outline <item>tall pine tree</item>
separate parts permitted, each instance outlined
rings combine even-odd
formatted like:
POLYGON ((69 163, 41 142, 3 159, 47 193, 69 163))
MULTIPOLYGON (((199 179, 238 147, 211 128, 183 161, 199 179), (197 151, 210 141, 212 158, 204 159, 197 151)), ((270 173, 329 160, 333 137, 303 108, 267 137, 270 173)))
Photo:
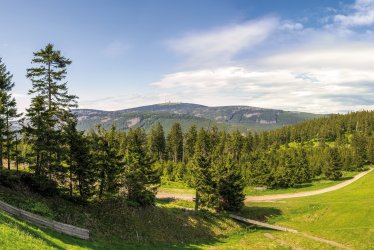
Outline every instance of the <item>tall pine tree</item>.
POLYGON ((12 126, 20 116, 17 111, 16 102, 15 98, 12 96, 11 92, 15 84, 13 82, 11 73, 7 70, 5 65, 0 57, 0 168, 4 167, 3 166, 3 157, 5 154, 7 161, 7 166, 10 170, 11 160, 11 153, 13 146, 13 142, 15 135, 15 131, 12 126), (4 148, 6 149, 4 153, 4 148))
POLYGON ((71 108, 76 106, 76 96, 68 94, 67 83, 65 80, 67 73, 67 66, 71 64, 71 60, 62 56, 60 50, 55 50, 53 44, 48 44, 46 47, 34 53, 32 61, 33 67, 27 69, 27 77, 32 81, 32 87, 29 91, 29 95, 33 95, 32 99, 32 103, 30 107, 27 111, 27 116, 30 122, 28 130, 29 134, 34 141, 38 141, 38 148, 34 153, 34 158, 36 158, 37 165, 36 169, 38 174, 42 173, 41 168, 45 168, 51 178, 54 173, 59 172, 63 170, 61 162, 63 152, 61 144, 62 140, 62 127, 66 122, 64 119, 71 108), (43 161, 40 166, 42 156, 43 161))
POLYGON ((130 129, 130 130, 127 136, 127 145, 125 157, 125 166, 123 176, 123 184, 127 198, 141 205, 153 205, 155 202, 155 196, 160 179, 156 171, 152 167, 153 162, 147 152, 146 145, 147 147, 146 135, 142 129, 138 128, 136 129, 130 129))

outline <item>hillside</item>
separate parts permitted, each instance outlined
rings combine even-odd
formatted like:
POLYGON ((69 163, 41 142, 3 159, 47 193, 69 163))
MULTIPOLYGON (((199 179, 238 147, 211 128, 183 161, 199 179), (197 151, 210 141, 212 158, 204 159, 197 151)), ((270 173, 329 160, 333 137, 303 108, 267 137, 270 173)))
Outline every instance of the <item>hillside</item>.
POLYGON ((58 196, 43 196, 31 192, 17 182, 12 184, 12 189, 0 185, 0 200, 4 201, 17 207, 36 214, 65 223, 71 224, 89 229, 91 238, 89 242, 55 232, 46 228, 38 227, 0 211, 0 234, 5 237, 0 237, 0 249, 111 249, 190 249, 191 244, 199 245, 205 243, 214 242, 223 237, 242 231, 242 225, 224 216, 208 212, 193 213, 180 208, 185 204, 175 201, 158 201, 156 206, 140 207, 119 198, 98 202, 86 203, 70 201, 58 196))
MULTIPOLYGON (((161 203, 155 208, 146 208, 142 209, 130 208, 122 204, 108 203, 106 208, 115 208, 116 214, 109 214, 106 209, 100 210, 94 207, 84 207, 60 199, 44 198, 37 195, 24 194, 0 186, 1 199, 28 210, 49 217, 80 224, 81 218, 90 218, 86 225, 97 233, 92 241, 84 241, 36 227, 0 212, 0 231, 3 236, 0 240, 1 246, 5 249, 175 249, 288 249, 292 248, 315 249, 336 249, 326 244, 289 233, 268 230, 261 228, 245 228, 232 221, 207 213, 196 215, 186 213, 176 207, 168 207, 166 203, 161 203), (126 220, 126 228, 122 229, 108 226, 122 223, 126 220), (173 237, 165 238, 170 233, 180 238, 180 243, 174 243, 173 237), (114 242, 112 238, 107 236, 113 234, 117 236, 122 234, 122 237, 114 242), (147 241, 151 237, 165 239, 160 242, 147 241), (132 234, 130 229, 135 228, 140 236, 140 241, 136 234, 132 234), (115 219, 119 212, 125 217, 119 221, 115 219), (270 240, 265 236, 270 234, 275 238, 270 240), (185 223, 183 227, 176 226, 178 223, 185 223), (163 216, 162 224, 157 217, 163 216), (106 222, 109 215, 110 221, 106 222)), ((374 222, 371 213, 373 209, 373 199, 372 184, 374 180, 374 171, 356 182, 342 189, 330 193, 308 197, 283 200, 282 202, 248 203, 240 214, 248 218, 266 220, 271 223, 290 227, 312 235, 335 241, 356 249, 373 249, 372 239, 374 222)))
POLYGON ((77 109, 73 112, 78 116, 78 129, 85 130, 95 127, 96 124, 102 124, 104 128, 108 128, 114 123, 119 130, 126 130, 130 128, 142 127, 147 131, 154 124, 158 122, 162 124, 167 132, 173 123, 180 122, 184 130, 194 124, 198 127, 209 127, 215 125, 221 129, 246 131, 248 130, 259 131, 268 130, 284 126, 301 122, 305 120, 322 116, 317 114, 268 109, 246 106, 230 106, 210 107, 196 104, 184 103, 165 103, 139 107, 115 111, 107 111, 88 109, 77 109))

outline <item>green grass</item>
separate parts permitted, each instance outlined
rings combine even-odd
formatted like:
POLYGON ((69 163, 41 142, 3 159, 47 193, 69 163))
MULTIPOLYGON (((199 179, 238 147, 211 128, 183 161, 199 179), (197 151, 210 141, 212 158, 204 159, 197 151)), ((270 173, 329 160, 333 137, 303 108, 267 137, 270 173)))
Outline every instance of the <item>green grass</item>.
POLYGON ((13 190, 0 186, 0 199, 23 209, 55 220, 89 229, 92 237, 91 241, 83 241, 48 230, 38 228, 0 213, 1 235, 13 235, 8 237, 0 237, 0 249, 126 249, 187 249, 196 249, 193 245, 206 244, 211 244, 217 241, 222 237, 241 231, 243 226, 225 216, 205 211, 197 213, 187 211, 182 207, 193 207, 193 203, 186 201, 158 201, 157 206, 144 208, 130 206, 125 200, 117 199, 104 202, 82 205, 76 204, 57 197, 45 197, 19 189, 13 190))
MULTIPOLYGON (((218 215, 207 212, 203 212, 196 214, 178 208, 181 207, 192 207, 194 203, 187 201, 159 201, 155 208, 136 208, 130 207, 121 201, 115 201, 87 206, 78 206, 62 200, 46 198, 33 194, 23 194, 19 191, 0 188, 0 198, 16 205, 46 216, 89 228, 92 232, 93 237, 92 241, 83 241, 45 229, 41 229, 6 215, 0 212, 0 241, 1 249, 290 249, 294 247, 300 247, 304 249, 335 249, 329 245, 311 240, 299 235, 241 225, 230 220, 222 214, 218 215), (264 234, 271 234, 276 240, 266 238, 264 234)), ((325 194, 301 198, 289 199, 272 203, 250 203, 240 212, 243 216, 293 228, 312 235, 339 242, 355 249, 374 249, 374 172, 371 173, 345 188, 325 194)))
POLYGON ((338 180, 328 180, 324 178, 321 177, 313 179, 310 183, 299 184, 294 187, 290 188, 277 189, 257 190, 253 187, 246 187, 244 191, 245 195, 255 196, 266 195, 276 194, 293 193, 308 191, 311 191, 321 189, 333 186, 338 184, 344 181, 352 178, 360 172, 343 172, 343 177, 338 180))
POLYGON ((159 192, 172 193, 178 194, 180 193, 189 194, 193 194, 195 193, 194 189, 191 188, 186 184, 182 182, 163 180, 161 181, 161 185, 159 189, 159 192))
MULTIPOLYGON (((328 180, 322 177, 315 178, 309 183, 299 184, 292 188, 274 189, 260 190, 256 190, 255 187, 247 187, 243 190, 245 195, 254 196, 268 195, 275 194, 294 193, 307 191, 311 191, 325 188, 333 186, 338 184, 353 177, 360 172, 350 172, 344 171, 341 180, 328 180)), ((163 181, 158 191, 173 194, 193 194, 195 193, 194 189, 190 188, 185 184, 181 182, 163 181)))
MULTIPOLYGON (((274 211, 272 216, 264 216, 270 223, 274 223, 296 229, 312 235, 331 240, 341 243, 354 249, 374 249, 374 188, 374 172, 371 173, 352 184, 339 190, 319 195, 301 198, 289 199, 274 203, 251 203, 242 211, 242 215, 248 218, 258 218, 261 211, 271 210, 274 211)), ((303 243, 298 243, 297 236, 287 236, 283 233, 277 233, 292 243, 302 247, 303 243)), ((320 249, 320 243, 315 242, 311 242, 307 249, 320 249)), ((236 247, 240 248, 242 243, 235 243, 231 242, 230 247, 236 247)), ((264 244, 261 249, 272 249, 270 241, 269 244, 264 244)), ((250 234, 242 237, 251 239, 252 235, 250 234)), ((324 245, 322 249, 329 249, 329 245, 324 245)), ((226 246, 223 242, 222 246, 226 246)), ((260 230, 261 234, 264 231, 260 230)))

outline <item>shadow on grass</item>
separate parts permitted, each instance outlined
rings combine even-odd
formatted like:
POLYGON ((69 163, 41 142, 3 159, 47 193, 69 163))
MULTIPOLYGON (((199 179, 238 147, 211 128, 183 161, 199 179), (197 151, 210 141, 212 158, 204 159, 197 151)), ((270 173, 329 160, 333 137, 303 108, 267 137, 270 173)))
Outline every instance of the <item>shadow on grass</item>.
MULTIPOLYGON (((202 245, 214 245, 221 242, 233 233, 241 230, 241 226, 237 224, 223 215, 203 211, 196 213, 181 208, 171 207, 135 207, 129 206, 128 202, 121 200, 108 201, 81 206, 75 205, 70 202, 50 197, 42 197, 24 194, 3 188, 3 196, 12 197, 13 205, 22 205, 26 211, 31 207, 26 205, 37 202, 44 204, 52 214, 55 220, 89 229, 92 240, 86 241, 55 232, 49 229, 37 227, 22 221, 0 213, 0 223, 9 223, 16 226, 20 230, 44 242, 45 245, 53 249, 68 249, 73 246, 84 249, 157 249, 200 249, 202 245)), ((252 214, 249 218, 257 219, 277 215, 279 211, 269 208, 246 208, 245 213, 252 214)), ((158 200, 158 204, 185 206, 172 199, 158 200)))
MULTIPOLYGON (((311 181, 306 183, 297 184, 291 188, 294 189, 299 189, 306 188, 316 185, 312 183, 315 182, 322 181, 326 181, 337 182, 333 185, 338 184, 338 182, 346 181, 355 178, 352 176, 345 176, 347 177, 342 177, 336 180, 328 180, 325 178, 316 178, 312 180, 311 181)), ((276 188, 272 189, 269 190, 277 190, 288 189, 286 188, 276 188)))
POLYGON ((355 178, 351 176, 348 177, 343 177, 339 178, 339 181, 344 181, 349 180, 355 178))
POLYGON ((266 207, 250 206, 246 206, 240 211, 239 215, 240 215, 246 218, 255 220, 264 221, 271 217, 279 216, 282 214, 280 210, 276 208, 272 207, 266 207))
MULTIPOLYGON (((94 236, 92 241, 86 241, 61 234, 45 228, 40 228, 30 224, 0 213, 0 223, 12 224, 19 229, 32 236, 43 241, 45 245, 54 249, 66 249, 70 246, 80 247, 83 249, 106 249, 110 250, 123 249, 200 249, 200 245, 214 245, 223 241, 229 234, 224 234, 218 235, 217 231, 225 232, 228 225, 223 225, 222 215, 212 213, 205 211, 196 213, 177 208, 168 208, 150 207, 148 208, 127 208, 124 212, 131 216, 125 216, 117 213, 112 216, 106 213, 96 218, 95 221, 96 228, 91 228, 94 236), (101 234, 97 231, 107 230, 106 234, 101 234), (125 235, 121 239, 118 237, 121 233, 125 235), (116 230, 120 230, 120 233, 117 232, 113 235, 116 230)), ((248 218, 263 220, 271 216, 280 215, 280 211, 274 208, 268 207, 245 207, 241 214, 248 218)), ((104 209, 109 208, 104 206, 100 210, 104 209)))
POLYGON ((22 222, 8 215, 1 213, 0 214, 0 223, 9 225, 9 226, 24 232, 25 233, 32 236, 33 237, 42 241, 48 246, 57 249, 62 250, 65 249, 61 247, 45 237, 43 234, 43 230, 39 230, 37 227, 33 226, 26 222, 22 223, 22 222))
POLYGON ((161 204, 162 205, 170 204, 176 201, 176 199, 171 197, 167 197, 165 198, 156 198, 157 203, 161 204))

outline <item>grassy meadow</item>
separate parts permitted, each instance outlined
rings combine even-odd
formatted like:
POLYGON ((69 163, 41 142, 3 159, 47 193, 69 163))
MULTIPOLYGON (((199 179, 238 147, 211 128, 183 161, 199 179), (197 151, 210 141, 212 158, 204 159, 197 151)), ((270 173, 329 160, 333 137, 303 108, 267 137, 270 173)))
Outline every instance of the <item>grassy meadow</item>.
MULTIPOLYGON (((307 191, 311 191, 325 188, 333 186, 352 178, 360 172, 343 171, 343 176, 338 180, 329 180, 321 176, 321 177, 314 178, 311 182, 307 183, 300 184, 296 184, 295 187, 289 188, 274 189, 258 190, 254 187, 247 186, 244 190, 244 195, 254 196, 289 193, 294 193, 307 191)), ((181 182, 169 181, 161 181, 161 186, 159 189, 160 192, 175 194, 195 194, 194 189, 190 188, 185 184, 181 182)))
MULTIPOLYGON (((158 201, 157 206, 152 208, 140 208, 132 207, 120 201, 113 201, 103 204, 77 206, 70 202, 42 197, 35 194, 27 194, 2 187, 0 191, 0 198, 12 204, 53 219, 89 228, 92 233, 92 241, 85 241, 36 227, 0 212, 0 243, 3 249, 290 249, 294 248, 313 249, 336 249, 324 243, 317 242, 299 235, 258 228, 238 223, 229 219, 223 214, 218 215, 207 211, 196 214, 182 209, 180 207, 193 207, 192 201, 158 201), (133 235, 129 232, 138 232, 133 235)), ((241 215, 247 217, 293 228, 311 235, 338 242, 354 249, 374 249, 374 193, 373 189, 374 177, 374 171, 354 183, 337 191, 315 196, 283 200, 270 203, 247 203, 245 208, 241 211, 241 215)))

